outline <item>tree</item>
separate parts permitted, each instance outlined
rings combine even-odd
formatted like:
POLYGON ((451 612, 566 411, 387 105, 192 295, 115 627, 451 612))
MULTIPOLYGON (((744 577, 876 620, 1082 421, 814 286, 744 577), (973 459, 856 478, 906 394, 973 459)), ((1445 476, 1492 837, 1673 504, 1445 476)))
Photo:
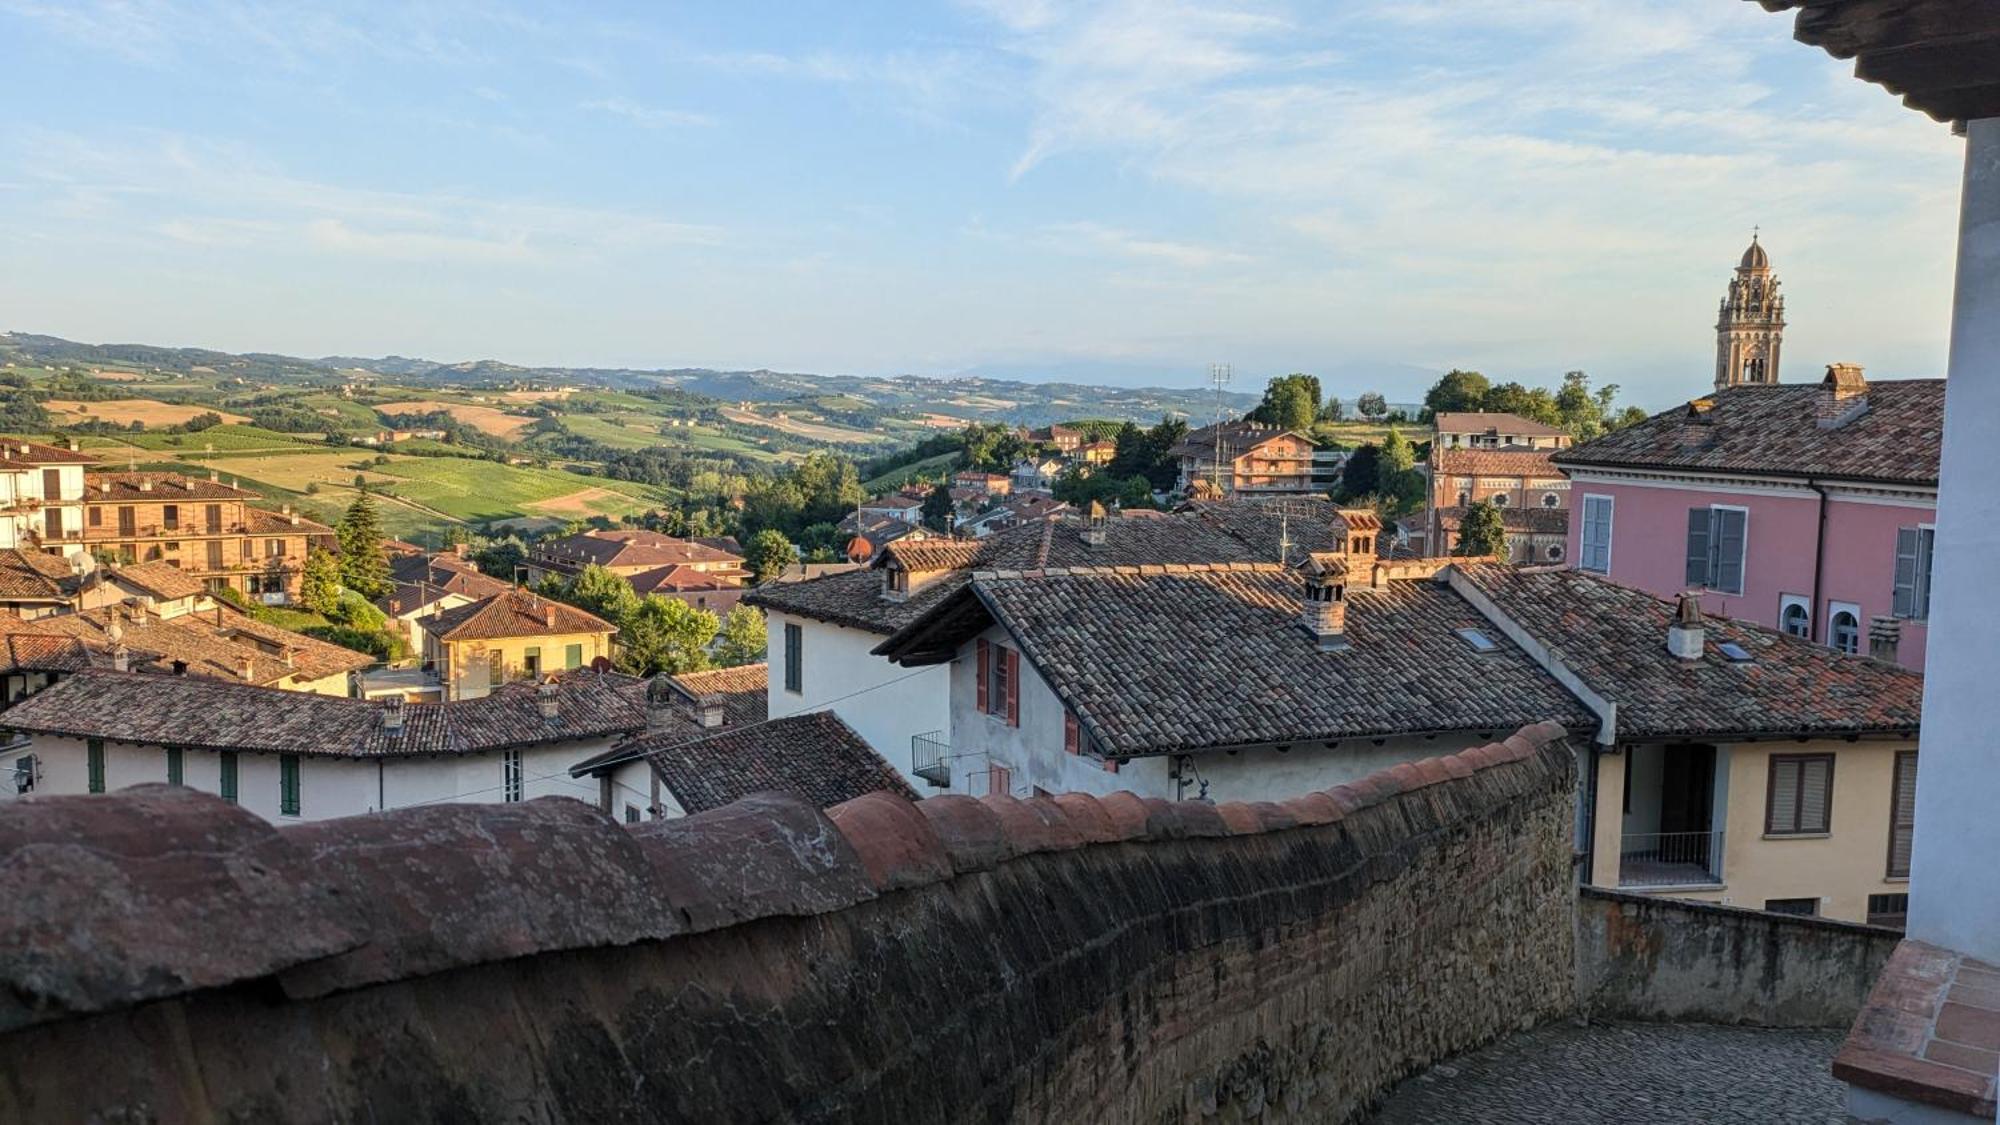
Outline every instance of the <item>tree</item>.
POLYGON ((1458 541, 1453 551, 1455 555, 1464 557, 1507 556, 1504 522, 1500 510, 1487 500, 1479 500, 1468 506, 1461 517, 1458 541))
POLYGON ((954 505, 948 484, 940 482, 933 487, 924 500, 921 510, 922 525, 941 533, 950 533, 953 525, 954 505))
POLYGON ((1378 392, 1368 392, 1359 396, 1356 401, 1356 408, 1363 417, 1370 419, 1379 418, 1387 414, 1388 410, 1385 398, 1378 392))
POLYGON ((1517 382, 1510 382, 1492 387, 1483 400, 1484 409, 1490 412, 1510 413, 1523 418, 1551 425, 1561 424, 1561 416, 1554 397, 1546 388, 1528 388, 1517 382))
POLYGON ((334 611, 340 595, 342 580, 340 562, 332 552, 317 548, 309 548, 302 573, 300 589, 300 601, 308 609, 323 616, 329 615, 334 611))
POLYGON ((1431 421, 1438 412, 1469 412, 1487 408, 1485 398, 1489 389, 1489 380, 1481 372, 1453 369, 1440 378, 1425 395, 1422 415, 1425 422, 1431 421))
POLYGON ((573 579, 562 585, 559 599, 613 623, 621 622, 638 605, 639 597, 628 579, 599 564, 591 563, 584 566, 573 579))
POLYGON ((1320 412, 1320 420, 1334 422, 1343 420, 1344 410, 1341 398, 1334 396, 1327 399, 1320 412))
POLYGON ((745 547, 745 560, 759 584, 778 578, 798 557, 790 540, 780 531, 768 528, 757 533, 745 547))
POLYGON ((722 619, 715 658, 718 664, 725 667, 733 667, 762 661, 766 654, 766 623, 764 614, 753 606, 738 604, 722 619))
POLYGON ((471 558, 480 573, 512 582, 517 569, 526 557, 525 545, 517 538, 511 537, 491 542, 471 553, 471 558))
POLYGON ((1373 443, 1365 443, 1351 453, 1343 465, 1341 483, 1337 493, 1337 499, 1348 500, 1377 493, 1380 486, 1380 447, 1373 443))
POLYGON ((1377 492, 1381 495, 1384 509, 1393 516, 1409 512, 1422 506, 1425 492, 1425 476, 1416 469, 1416 449, 1397 429, 1391 428, 1380 448, 1377 492))
POLYGON ((1318 412, 1320 403, 1320 384, 1318 378, 1301 372, 1269 379, 1262 401, 1249 415, 1249 420, 1288 429, 1304 429, 1310 427, 1318 412))
POLYGON ((372 497, 364 487, 344 514, 336 529, 341 556, 340 567, 342 584, 368 598, 382 597, 391 591, 378 516, 372 497))
POLYGON ((622 620, 615 661, 619 670, 635 676, 649 676, 659 673, 677 674, 701 670, 710 665, 706 650, 721 626, 715 614, 660 595, 648 595, 622 620))

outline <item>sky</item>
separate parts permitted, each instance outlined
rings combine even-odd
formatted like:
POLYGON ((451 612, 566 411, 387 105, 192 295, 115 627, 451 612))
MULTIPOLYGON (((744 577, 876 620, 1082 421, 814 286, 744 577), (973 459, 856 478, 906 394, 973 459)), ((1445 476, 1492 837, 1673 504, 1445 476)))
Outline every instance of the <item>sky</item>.
POLYGON ((1800 381, 1841 360, 1885 378, 1943 374, 1962 142, 1790 36, 1789 20, 1742 0, 1351 0, 1299 4, 1006 0, 524 6, 444 0, 338 5, 180 0, 0 0, 0 328, 84 339, 317 355, 401 355, 575 366, 768 368, 825 373, 955 374, 1197 386, 1212 362, 1231 362, 1242 390, 1283 371, 1313 371, 1334 391, 1416 398, 1435 372, 1456 366, 1541 385, 1579 367, 1651 408, 1699 394, 1712 380, 1716 304, 1755 225, 1789 296, 1784 377, 1800 381))

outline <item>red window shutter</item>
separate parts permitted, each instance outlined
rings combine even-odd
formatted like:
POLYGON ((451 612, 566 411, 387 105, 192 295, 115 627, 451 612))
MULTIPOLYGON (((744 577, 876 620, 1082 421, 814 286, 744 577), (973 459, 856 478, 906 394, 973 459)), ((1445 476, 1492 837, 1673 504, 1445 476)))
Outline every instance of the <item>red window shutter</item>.
POLYGON ((983 637, 976 641, 977 661, 977 710, 982 713, 990 713, 988 694, 989 686, 991 654, 989 644, 983 637))
POLYGON ((1019 654, 1017 650, 1006 647, 1003 651, 1006 662, 1006 710, 1007 724, 1012 727, 1019 727, 1018 687, 1019 673, 1019 654))
POLYGON ((1064 749, 1067 754, 1075 755, 1079 753, 1079 728, 1077 720, 1073 714, 1065 711, 1064 718, 1064 749))
POLYGON ((1119 773, 1120 765, 1116 759, 1110 758, 1106 758, 1101 762, 1106 772, 1113 773, 1119 773))

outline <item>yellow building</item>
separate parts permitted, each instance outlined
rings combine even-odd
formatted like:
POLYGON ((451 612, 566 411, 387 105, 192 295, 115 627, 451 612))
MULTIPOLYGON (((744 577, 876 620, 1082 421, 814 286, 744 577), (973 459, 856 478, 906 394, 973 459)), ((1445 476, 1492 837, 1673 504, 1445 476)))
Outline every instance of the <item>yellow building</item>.
POLYGON ((509 681, 537 678, 547 673, 592 666, 598 659, 609 660, 615 626, 580 609, 516 588, 443 611, 421 620, 424 665, 438 677, 447 700, 478 698, 509 681))

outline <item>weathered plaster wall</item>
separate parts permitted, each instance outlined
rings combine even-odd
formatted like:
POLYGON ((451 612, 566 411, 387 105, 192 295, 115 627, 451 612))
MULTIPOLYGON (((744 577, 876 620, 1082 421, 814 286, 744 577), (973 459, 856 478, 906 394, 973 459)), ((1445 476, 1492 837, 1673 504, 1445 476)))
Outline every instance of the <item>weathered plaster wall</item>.
POLYGON ((0 938, 0 1120, 255 1120, 1344 1121, 1390 1083, 1447 1055, 1573 1008, 1573 888, 1568 837, 1575 769, 1559 728, 1543 724, 1508 740, 1277 804, 1169 802, 1131 796, 906 800, 876 793, 822 813, 793 798, 767 794, 700 816, 623 828, 575 801, 436 806, 279 829, 188 789, 152 787, 113 797, 27 799, 0 813, 0 938))
POLYGON ((1827 919, 1795 916, 1585 887, 1578 902, 1578 1002, 1584 1014, 1601 1019, 1738 1024, 1780 1027, 1847 1027, 1859 1013, 1871 985, 1901 937, 1897 931, 1827 919))

